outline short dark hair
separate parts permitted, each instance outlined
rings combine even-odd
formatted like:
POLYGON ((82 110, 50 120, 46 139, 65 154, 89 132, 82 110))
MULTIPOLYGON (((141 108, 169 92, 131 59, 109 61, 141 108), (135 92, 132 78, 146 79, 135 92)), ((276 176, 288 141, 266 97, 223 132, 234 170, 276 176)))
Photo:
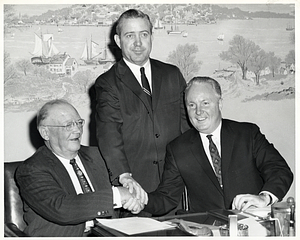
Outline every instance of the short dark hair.
POLYGON ((215 79, 205 76, 196 76, 189 81, 185 90, 185 93, 187 93, 191 86, 195 83, 206 83, 210 84, 215 91, 217 96, 220 98, 222 98, 222 92, 220 84, 215 79))
POLYGON ((150 32, 152 35, 152 30, 153 26, 150 19, 148 15, 139 10, 135 9, 130 9, 124 12, 123 12, 117 21, 116 26, 116 32, 120 37, 122 25, 125 19, 140 18, 145 19, 147 20, 149 24, 150 32))
MULTIPOLYGON (((69 105, 73 107, 69 102, 63 99, 54 99, 56 100, 52 100, 44 104, 38 112, 37 115, 37 128, 39 128, 41 124, 42 121, 46 119, 49 115, 49 109, 55 105, 69 105)), ((74 109, 77 111, 75 108, 74 109)))

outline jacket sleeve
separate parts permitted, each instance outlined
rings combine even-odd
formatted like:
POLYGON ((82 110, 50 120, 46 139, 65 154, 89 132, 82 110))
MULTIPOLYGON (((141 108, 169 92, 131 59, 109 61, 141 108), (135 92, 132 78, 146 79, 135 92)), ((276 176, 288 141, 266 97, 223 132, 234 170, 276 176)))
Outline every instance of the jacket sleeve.
POLYGON ((74 190, 66 189, 65 182, 61 181, 59 177, 55 176, 56 173, 42 166, 37 166, 33 164, 27 164, 26 162, 18 168, 16 174, 16 179, 19 186, 21 196, 28 206, 39 215, 48 220, 49 221, 62 225, 75 224, 79 224, 97 217, 108 217, 113 215, 113 199, 112 190, 110 186, 99 191, 90 193, 77 195, 74 190))
POLYGON ((124 144, 122 130, 123 120, 121 112, 120 104, 120 100, 114 88, 106 78, 101 75, 97 80, 95 85, 97 102, 96 109, 96 132, 98 143, 99 148, 107 164, 108 169, 110 176, 111 181, 115 184, 117 184, 118 176, 125 172, 131 172, 125 152, 124 148, 124 144))
POLYGON ((176 165, 171 149, 170 145, 167 145, 167 151, 165 161, 164 169, 161 182, 156 190, 148 194, 149 198, 148 203, 145 207, 144 211, 151 213, 153 215, 163 215, 169 212, 178 206, 184 189, 184 183, 179 171, 176 165))
POLYGON ((263 179, 264 183, 263 187, 261 191, 268 191, 274 194, 280 201, 285 195, 289 189, 292 183, 293 179, 293 174, 290 169, 285 160, 275 148, 265 137, 260 131, 258 127, 253 123, 251 131, 253 142, 253 156, 256 161, 256 165, 263 179))

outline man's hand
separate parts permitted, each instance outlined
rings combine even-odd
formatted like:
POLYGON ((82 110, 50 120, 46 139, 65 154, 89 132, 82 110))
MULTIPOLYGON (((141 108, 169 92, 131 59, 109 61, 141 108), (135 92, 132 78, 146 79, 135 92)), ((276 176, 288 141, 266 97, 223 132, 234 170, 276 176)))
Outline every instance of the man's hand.
POLYGON ((148 202, 148 196, 147 194, 137 181, 136 181, 132 178, 131 174, 127 173, 124 173, 119 176, 119 182, 124 186, 122 187, 128 188, 129 192, 133 195, 135 191, 136 198, 143 204, 146 205, 148 202))
POLYGON ((138 199, 136 197, 135 190, 133 194, 131 194, 127 188, 122 187, 118 187, 119 192, 120 192, 122 207, 130 211, 134 214, 138 214, 141 210, 143 210, 145 205, 138 199))
POLYGON ((262 208, 260 207, 266 207, 270 202, 270 195, 260 195, 244 194, 240 194, 235 197, 232 204, 232 209, 237 209, 243 211, 247 209, 251 206, 262 208))

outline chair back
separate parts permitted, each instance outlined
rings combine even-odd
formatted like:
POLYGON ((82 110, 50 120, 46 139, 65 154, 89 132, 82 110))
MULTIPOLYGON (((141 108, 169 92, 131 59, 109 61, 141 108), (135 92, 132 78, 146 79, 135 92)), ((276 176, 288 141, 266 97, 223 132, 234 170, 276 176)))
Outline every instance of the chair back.
POLYGON ((26 226, 26 222, 25 224, 23 217, 24 213, 23 207, 23 203, 19 194, 19 190, 16 184, 15 179, 15 174, 16 168, 24 161, 18 161, 14 162, 5 162, 4 165, 4 196, 5 210, 4 208, 5 216, 5 223, 14 223, 22 232, 26 226))

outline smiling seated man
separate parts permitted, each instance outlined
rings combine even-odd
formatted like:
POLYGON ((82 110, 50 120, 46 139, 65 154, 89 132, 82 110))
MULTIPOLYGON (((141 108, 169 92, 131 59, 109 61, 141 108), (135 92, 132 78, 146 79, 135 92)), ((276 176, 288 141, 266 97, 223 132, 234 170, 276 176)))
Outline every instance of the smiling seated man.
POLYGON ((54 100, 45 104, 38 113, 37 118, 37 128, 46 145, 41 147, 16 170, 16 178, 24 204, 24 219, 27 224, 24 232, 30 236, 41 237, 39 236, 54 237, 74 237, 87 236, 90 228, 93 224, 96 218, 112 218, 116 217, 114 209, 122 207, 133 212, 139 210, 138 200, 124 187, 112 187, 110 183, 107 169, 97 147, 87 147, 81 145, 81 139, 83 131, 84 121, 73 106, 64 100, 54 100), (81 182, 80 178, 84 180, 84 186, 81 186, 81 182))
POLYGON ((180 199, 185 186, 187 189, 189 200, 190 212, 204 212, 216 209, 235 209, 243 211, 251 207, 265 207, 281 200, 285 196, 293 181, 293 174, 282 156, 261 132, 257 125, 249 122, 239 122, 222 118, 222 94, 220 84, 215 80, 208 77, 196 77, 189 81, 185 92, 186 104, 190 121, 194 127, 181 135, 167 145, 167 150, 164 169, 161 182, 156 190, 148 194, 149 201, 144 210, 154 215, 163 215, 175 208, 180 199))

